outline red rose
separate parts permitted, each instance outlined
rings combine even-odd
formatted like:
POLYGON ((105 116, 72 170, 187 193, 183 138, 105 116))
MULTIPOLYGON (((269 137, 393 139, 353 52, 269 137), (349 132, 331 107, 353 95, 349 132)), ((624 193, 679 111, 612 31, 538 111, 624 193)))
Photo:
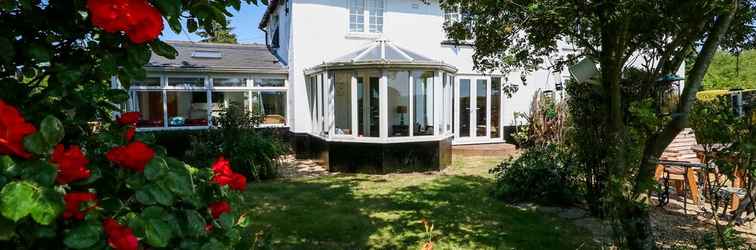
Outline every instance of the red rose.
POLYGON ((209 223, 205 225, 205 231, 208 233, 212 233, 214 225, 213 227, 213 224, 209 223))
POLYGON ((117 118, 117 120, 118 124, 123 125, 130 125, 135 126, 139 120, 140 118, 140 113, 138 112, 127 112, 122 114, 121 115, 121 116, 117 118))
POLYGON ((127 142, 130 142, 133 138, 135 135, 136 131, 135 127, 129 127, 124 133, 124 137, 127 142))
POLYGON ((208 207, 210 210, 212 217, 216 219, 220 217, 223 214, 231 211, 231 208, 229 203, 225 201, 221 201, 209 205, 208 207))
POLYGON ((235 173, 231 170, 229 161, 222 156, 220 156, 212 166, 213 173, 214 171, 213 182, 214 182, 221 186, 230 185, 234 189, 243 191, 246 187, 246 178, 242 175, 235 173))
POLYGON ((116 250, 134 250, 138 249, 138 240, 133 233, 131 229, 118 223, 115 219, 109 218, 104 221, 103 225, 106 234, 108 238, 107 243, 108 241, 109 246, 116 250))
POLYGON ((161 13, 156 8, 152 6, 145 0, 143 4, 136 5, 133 10, 137 15, 137 20, 126 32, 129 38, 133 43, 140 44, 154 40, 160 35, 163 29, 163 21, 161 13))
POLYGON ((90 162, 83 154, 78 146, 71 146, 66 151, 64 145, 58 144, 55 148, 52 157, 52 162, 56 163, 58 167, 58 173, 55 181, 59 184, 66 184, 90 177, 90 170, 85 167, 90 162))
POLYGON ((94 26, 98 27, 108 32, 117 32, 126 30, 130 25, 128 15, 130 14, 129 7, 130 3, 135 1, 125 0, 87 0, 87 6, 90 17, 94 26))
POLYGON ((15 107, 11 106, 0 100, 0 155, 15 155, 27 159, 31 157, 30 153, 26 151, 23 145, 23 139, 28 135, 36 132, 36 128, 31 124, 26 122, 19 112, 15 107))
POLYGON ((163 28, 163 22, 161 13, 146 0, 88 0, 87 6, 93 25, 102 29, 107 32, 114 32, 125 31, 133 43, 139 44, 156 39, 160 34, 163 28))
POLYGON ((97 204, 90 204, 83 207, 82 203, 96 203, 96 195, 92 193, 86 192, 71 192, 64 195, 65 206, 65 210, 63 214, 64 219, 69 219, 73 217, 78 220, 83 220, 87 212, 95 208, 97 204))
POLYGON ((246 177, 240 174, 236 174, 236 172, 232 177, 231 183, 229 183, 230 187, 237 190, 244 191, 246 188, 246 177))
POLYGON ((154 156, 156 152, 140 141, 136 141, 125 146, 117 147, 112 149, 106 153, 106 158, 112 162, 123 167, 131 169, 140 172, 142 172, 147 164, 154 156))

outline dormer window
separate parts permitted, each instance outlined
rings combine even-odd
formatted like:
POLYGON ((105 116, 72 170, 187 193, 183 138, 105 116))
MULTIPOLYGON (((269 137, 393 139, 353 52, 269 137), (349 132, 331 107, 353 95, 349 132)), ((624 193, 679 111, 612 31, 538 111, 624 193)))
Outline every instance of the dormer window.
POLYGON ((354 33, 383 33, 384 0, 349 0, 349 32, 354 33))

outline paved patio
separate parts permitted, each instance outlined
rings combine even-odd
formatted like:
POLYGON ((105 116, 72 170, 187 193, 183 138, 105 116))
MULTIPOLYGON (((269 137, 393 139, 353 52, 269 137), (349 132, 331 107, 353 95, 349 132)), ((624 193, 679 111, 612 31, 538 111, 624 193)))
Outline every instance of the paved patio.
POLYGON ((512 144, 504 143, 496 143, 492 144, 485 144, 463 145, 454 145, 452 148, 452 152, 453 156, 485 156, 508 155, 514 155, 517 151, 516 146, 512 144))

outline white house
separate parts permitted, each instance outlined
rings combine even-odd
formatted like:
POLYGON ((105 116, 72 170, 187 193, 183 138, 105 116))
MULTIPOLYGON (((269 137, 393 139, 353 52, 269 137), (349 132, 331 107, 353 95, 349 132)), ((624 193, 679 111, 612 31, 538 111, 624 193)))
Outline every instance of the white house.
POLYGON ((140 124, 165 129, 195 127, 206 127, 215 110, 223 104, 236 101, 263 112, 267 126, 288 127, 294 149, 300 157, 317 157, 326 160, 332 170, 382 172, 441 168, 450 164, 451 144, 504 143, 505 129, 515 125, 515 112, 528 112, 533 94, 539 89, 558 95, 564 73, 543 70, 528 74, 524 84, 518 72, 509 76, 484 74, 473 70, 472 47, 464 44, 455 44, 447 39, 443 26, 445 20, 458 19, 459 13, 444 13, 437 0, 426 4, 419 0, 272 0, 259 26, 266 34, 266 45, 223 45, 179 42, 171 44, 179 48, 180 58, 167 60, 155 56, 147 68, 151 76, 146 82, 131 88, 130 109, 144 112, 145 121, 140 124), (501 94, 503 83, 518 85, 519 91, 510 97, 501 94), (266 47, 270 52, 266 56, 260 49, 266 47))

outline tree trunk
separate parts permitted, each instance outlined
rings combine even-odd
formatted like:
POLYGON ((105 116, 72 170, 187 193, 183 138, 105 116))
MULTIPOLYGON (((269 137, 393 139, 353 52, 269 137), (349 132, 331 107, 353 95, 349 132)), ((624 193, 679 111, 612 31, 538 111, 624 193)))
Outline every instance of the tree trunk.
POLYGON ((695 100, 695 95, 700 88, 703 79, 717 49, 720 41, 728 29, 738 7, 738 0, 733 0, 730 8, 718 17, 690 72, 677 109, 677 113, 659 134, 650 136, 644 148, 642 162, 635 180, 632 196, 627 198, 621 221, 629 249, 656 249, 656 244, 652 232, 649 211, 636 201, 640 195, 650 188, 653 181, 652 177, 656 166, 655 160, 659 158, 662 153, 677 135, 681 131, 688 125, 689 113, 695 100))

